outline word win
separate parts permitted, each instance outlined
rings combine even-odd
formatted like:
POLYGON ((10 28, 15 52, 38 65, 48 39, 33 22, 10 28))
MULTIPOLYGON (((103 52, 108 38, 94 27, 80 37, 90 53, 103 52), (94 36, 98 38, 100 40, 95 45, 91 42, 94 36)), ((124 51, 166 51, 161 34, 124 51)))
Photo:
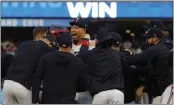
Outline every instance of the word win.
POLYGON ((116 18, 117 16, 117 3, 115 2, 108 2, 110 3, 102 2, 85 2, 87 3, 82 2, 78 2, 74 3, 72 2, 68 2, 66 3, 68 8, 69 13, 72 18, 78 18, 76 17, 86 18, 90 17, 95 18, 105 18, 107 13, 108 16, 106 17, 112 18, 116 18))

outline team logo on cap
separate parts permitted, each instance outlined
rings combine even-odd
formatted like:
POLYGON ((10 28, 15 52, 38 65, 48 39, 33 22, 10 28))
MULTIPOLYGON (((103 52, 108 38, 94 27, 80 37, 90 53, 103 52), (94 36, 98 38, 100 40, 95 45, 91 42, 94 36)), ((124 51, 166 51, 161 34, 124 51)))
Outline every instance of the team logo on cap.
POLYGON ((78 22, 79 20, 79 18, 76 18, 75 22, 78 22))

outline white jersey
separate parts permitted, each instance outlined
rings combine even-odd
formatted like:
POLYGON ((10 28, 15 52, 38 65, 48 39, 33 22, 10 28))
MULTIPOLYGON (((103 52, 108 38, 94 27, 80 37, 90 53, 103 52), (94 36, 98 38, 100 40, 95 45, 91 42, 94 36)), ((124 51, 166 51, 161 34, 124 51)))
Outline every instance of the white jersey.
MULTIPOLYGON (((72 47, 72 54, 77 55, 80 51, 81 45, 82 44, 78 45, 73 44, 72 47)), ((93 50, 91 49, 95 48, 95 40, 89 40, 90 45, 88 50, 93 50)), ((90 39, 90 35, 88 34, 86 34, 84 38, 90 39)))
MULTIPOLYGON (((79 45, 74 45, 73 43, 72 48, 72 54, 76 55, 80 52, 81 44, 79 45)), ((95 48, 95 45, 90 45, 88 50, 93 50, 91 49, 95 48)), ((90 43, 92 42, 90 41, 89 41, 90 43)))

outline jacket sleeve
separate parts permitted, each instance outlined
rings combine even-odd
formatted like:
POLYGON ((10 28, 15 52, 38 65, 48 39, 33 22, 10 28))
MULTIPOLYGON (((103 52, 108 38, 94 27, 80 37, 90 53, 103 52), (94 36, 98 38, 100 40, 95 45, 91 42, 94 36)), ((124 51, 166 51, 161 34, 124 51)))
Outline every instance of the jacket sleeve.
POLYGON ((1 62, 2 60, 1 66, 1 70, 2 76, 1 74, 1 79, 5 77, 8 72, 9 71, 7 71, 9 67, 12 63, 14 56, 10 54, 4 53, 2 54, 1 55, 1 62))
POLYGON ((78 68, 79 74, 77 82, 77 87, 76 91, 78 92, 82 92, 86 91, 86 85, 87 87, 86 82, 87 84, 86 79, 86 75, 87 71, 85 70, 87 70, 85 65, 83 64, 85 63, 81 63, 77 66, 80 66, 78 68))
POLYGON ((151 60, 157 56, 160 52, 159 48, 155 47, 151 47, 138 54, 133 55, 127 58, 127 60, 128 64, 132 65, 141 64, 139 63, 149 62, 147 61, 151 60))
POLYGON ((44 65, 44 61, 43 57, 42 57, 37 68, 33 82, 32 91, 32 102, 35 103, 39 103, 40 102, 39 97, 39 93, 41 85, 42 80, 44 75, 44 69, 43 71, 44 65))
POLYGON ((168 60, 169 67, 173 67, 173 51, 171 51, 170 53, 169 51, 168 60))

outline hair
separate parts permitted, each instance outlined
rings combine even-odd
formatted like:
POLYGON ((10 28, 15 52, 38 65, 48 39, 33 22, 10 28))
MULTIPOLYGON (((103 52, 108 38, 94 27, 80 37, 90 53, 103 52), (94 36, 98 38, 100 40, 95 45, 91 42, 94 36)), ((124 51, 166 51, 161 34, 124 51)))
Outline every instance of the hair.
POLYGON ((33 29, 33 38, 36 38, 39 33, 46 33, 47 32, 45 28, 43 27, 35 27, 37 28, 33 29))

